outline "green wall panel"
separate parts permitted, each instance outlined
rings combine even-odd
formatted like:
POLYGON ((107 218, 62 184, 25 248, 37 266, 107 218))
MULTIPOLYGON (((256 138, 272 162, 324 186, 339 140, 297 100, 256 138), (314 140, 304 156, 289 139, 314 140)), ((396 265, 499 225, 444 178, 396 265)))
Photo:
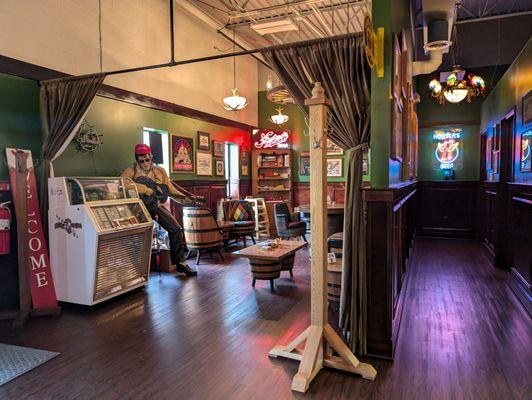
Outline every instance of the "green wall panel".
MULTIPOLYGON (((197 130, 211 133, 211 139, 236 143, 240 145, 245 144, 249 147, 250 132, 234 128, 230 128, 132 104, 101 97, 96 97, 87 114, 86 118, 90 124, 95 125, 97 131, 103 135, 103 143, 99 149, 93 153, 79 151, 75 143, 71 143, 63 155, 56 160, 55 167, 56 175, 75 175, 116 176, 130 164, 134 162, 134 145, 142 141, 142 128, 145 127, 167 131, 171 134, 193 138, 195 150, 197 146, 197 130)), ((202 176, 181 173, 171 175, 172 179, 185 180, 224 179, 223 177, 209 176, 202 176)), ((241 179, 249 179, 248 176, 241 179)))
POLYGON ((532 183, 532 172, 521 172, 519 164, 519 155, 521 137, 522 133, 532 129, 532 123, 523 126, 523 120, 522 99, 528 92, 532 90, 532 39, 530 39, 516 59, 509 68, 485 101, 482 105, 481 110, 481 132, 488 131, 488 136, 493 136, 492 128, 494 124, 499 123, 503 116, 515 108, 516 121, 515 128, 516 133, 515 137, 514 172, 514 181, 522 183, 532 183))
MULTIPOLYGON (((283 106, 283 112, 290 118, 285 125, 281 128, 269 121, 270 116, 277 113, 276 109, 279 105, 269 102, 266 97, 266 91, 260 91, 258 95, 259 97, 259 116, 258 121, 260 129, 271 129, 275 130, 286 129, 290 131, 291 135, 294 163, 293 182, 310 182, 310 176, 303 176, 299 175, 300 167, 299 163, 301 152, 310 151, 310 144, 309 131, 305 122, 305 116, 298 106, 294 105, 287 105, 283 106)), ((329 156, 329 158, 343 158, 343 176, 340 178, 329 178, 328 182, 345 182, 347 175, 347 152, 344 151, 344 156, 329 156)), ((369 180, 369 175, 365 175, 363 180, 369 180)))
MULTIPOLYGON (((5 147, 17 147, 31 150, 33 156, 35 164, 40 155, 40 150, 42 143, 42 133, 39 106, 39 87, 36 82, 0 73, 0 160, 4 160, 5 152, 5 147)), ((0 164, 0 180, 8 180, 8 169, 2 161, 0 164)))
MULTIPOLYGON (((460 181, 474 181, 479 179, 479 148, 480 144, 479 129, 479 125, 467 125, 451 124, 445 126, 452 127, 458 127, 462 128, 462 137, 460 146, 462 152, 461 165, 461 169, 455 169, 453 180, 460 181)), ((434 155, 435 147, 432 136, 435 129, 441 129, 441 127, 436 127, 419 128, 419 161, 418 180, 423 181, 430 181, 445 180, 444 171, 438 168, 434 165, 435 153, 434 155)))

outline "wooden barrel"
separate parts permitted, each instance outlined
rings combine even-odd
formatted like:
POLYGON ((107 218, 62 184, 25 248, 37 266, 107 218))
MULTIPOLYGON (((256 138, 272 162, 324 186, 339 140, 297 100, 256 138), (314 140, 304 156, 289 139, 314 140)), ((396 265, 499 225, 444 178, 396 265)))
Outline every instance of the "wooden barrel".
POLYGON ((190 250, 216 248, 223 245, 221 232, 212 213, 209 209, 201 207, 185 207, 183 210, 183 227, 187 248, 190 250))
POLYGON ((295 257, 295 253, 286 257, 281 260, 281 271, 288 271, 293 269, 295 257))
POLYGON ((279 278, 281 270, 281 265, 279 261, 266 260, 256 259, 250 259, 249 264, 252 277, 257 280, 269 280, 279 278))
POLYGON ((331 263, 326 265, 328 265, 328 299, 330 303, 340 303, 340 299, 342 276, 342 266, 341 262, 331 263))

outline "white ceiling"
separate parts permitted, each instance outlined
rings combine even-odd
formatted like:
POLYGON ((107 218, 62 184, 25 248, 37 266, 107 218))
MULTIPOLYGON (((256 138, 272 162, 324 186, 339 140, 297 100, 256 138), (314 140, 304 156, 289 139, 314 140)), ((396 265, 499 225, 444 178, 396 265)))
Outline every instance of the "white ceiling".
POLYGON ((338 35, 353 32, 361 32, 363 28, 364 13, 371 12, 371 0, 360 1, 350 0, 185 0, 207 14, 218 22, 222 33, 232 38, 234 28, 237 37, 238 36, 256 48, 338 35), (261 36, 252 29, 250 25, 263 22, 278 21, 288 18, 298 28, 294 31, 283 32, 261 36))

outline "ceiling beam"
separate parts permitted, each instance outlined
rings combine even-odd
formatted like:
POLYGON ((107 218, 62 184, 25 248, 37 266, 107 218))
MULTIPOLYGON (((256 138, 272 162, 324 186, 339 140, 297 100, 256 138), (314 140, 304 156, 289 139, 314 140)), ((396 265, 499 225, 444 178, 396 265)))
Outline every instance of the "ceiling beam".
MULTIPOLYGON (((302 4, 297 4, 290 7, 292 11, 279 15, 275 15, 271 16, 261 17, 254 18, 254 21, 248 20, 228 24, 227 27, 233 27, 248 26, 254 23, 258 22, 273 21, 279 19, 283 19, 289 17, 296 17, 294 16, 303 17, 315 13, 314 9, 302 10, 297 10, 295 5, 300 5, 302 4)), ((353 6, 361 6, 365 3, 362 1, 345 1, 345 2, 336 4, 332 4, 324 6, 316 7, 320 12, 336 10, 353 6)), ((286 8, 288 6, 297 2, 285 3, 287 4, 282 5, 282 8, 286 8)), ((319 2, 323 2, 323 0, 319 0, 319 2)), ((278 8, 281 6, 275 6, 278 8)), ((303 0, 308 1, 310 0, 303 0)))
POLYGON ((505 14, 497 15, 482 17, 467 19, 461 20, 457 20, 454 24, 461 24, 474 23, 488 20, 492 20, 506 18, 516 17, 521 16, 532 15, 532 10, 528 10, 530 11, 525 11, 505 14))

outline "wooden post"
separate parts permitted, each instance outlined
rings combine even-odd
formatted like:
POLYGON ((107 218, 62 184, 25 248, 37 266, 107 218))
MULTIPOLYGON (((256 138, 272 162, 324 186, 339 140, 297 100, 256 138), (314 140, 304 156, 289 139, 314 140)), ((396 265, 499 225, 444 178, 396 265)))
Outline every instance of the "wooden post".
POLYGON ((28 197, 27 192, 27 160, 28 154, 23 152, 17 152, 15 156, 16 176, 16 189, 14 199, 15 210, 17 225, 18 259, 19 300, 19 313, 17 317, 13 322, 13 327, 18 328, 24 326, 30 316, 31 300, 28 278, 28 229, 27 206, 28 197))
POLYGON ((369 364, 359 362, 349 349, 328 323, 327 290, 327 222, 326 193, 327 188, 326 155, 327 140, 326 121, 329 101, 325 96, 324 90, 320 82, 316 82, 312 92, 312 98, 306 100, 305 104, 309 107, 311 139, 310 158, 311 162, 310 183, 311 231, 312 258, 311 263, 311 325, 292 342, 286 346, 277 345, 268 354, 273 357, 282 357, 299 360, 300 364, 299 369, 292 382, 292 390, 300 392, 306 392, 312 380, 324 366, 362 375, 364 379, 374 380, 376 376, 376 370, 369 364), (296 347, 306 340, 306 344, 303 353, 296 347), (330 348, 334 349, 339 356, 333 356, 330 352, 330 348))

